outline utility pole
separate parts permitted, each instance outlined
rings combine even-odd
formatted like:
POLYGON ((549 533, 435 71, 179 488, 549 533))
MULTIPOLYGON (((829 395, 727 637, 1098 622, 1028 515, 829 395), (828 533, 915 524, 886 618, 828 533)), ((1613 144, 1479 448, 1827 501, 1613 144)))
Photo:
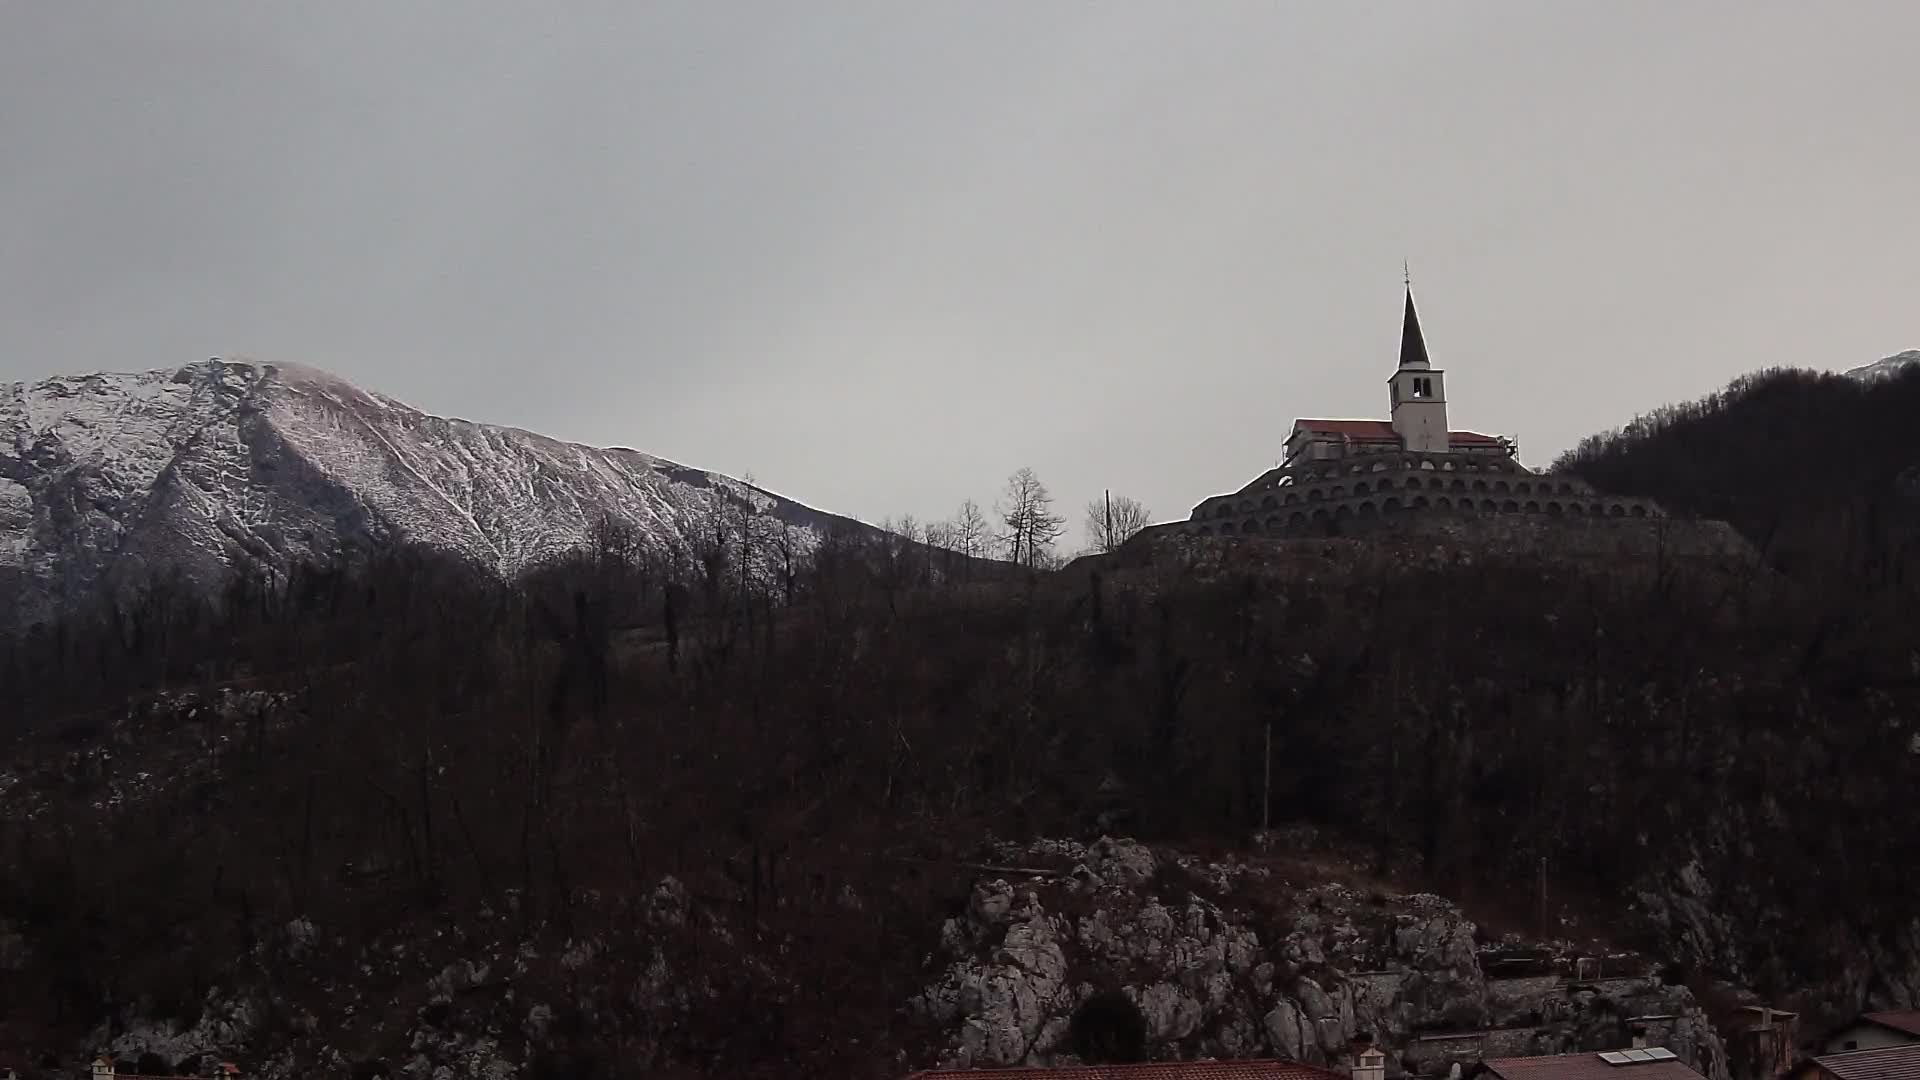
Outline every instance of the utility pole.
POLYGON ((1261 830, 1263 834, 1269 831, 1271 798, 1272 736, 1272 721, 1270 717, 1265 721, 1265 745, 1263 759, 1263 797, 1261 819, 1261 830))
POLYGON ((1540 857, 1540 891, 1539 895, 1540 911, 1540 924, 1542 940, 1548 940, 1551 936, 1551 928, 1549 924, 1548 885, 1548 859, 1544 856, 1540 857))
POLYGON ((1110 552, 1115 548, 1113 537, 1110 488, 1103 492, 1105 504, 1105 528, 1102 543, 1103 550, 1110 552))

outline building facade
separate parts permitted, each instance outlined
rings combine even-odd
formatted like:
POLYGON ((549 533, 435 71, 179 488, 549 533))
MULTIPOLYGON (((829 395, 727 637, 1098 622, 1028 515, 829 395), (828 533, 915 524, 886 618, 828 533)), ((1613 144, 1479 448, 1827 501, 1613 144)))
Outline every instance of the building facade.
POLYGON ((1397 515, 1439 513, 1469 515, 1528 514, 1567 518, 1644 518, 1664 516, 1651 500, 1600 494, 1576 477, 1534 473, 1520 463, 1513 439, 1449 428, 1444 371, 1432 365, 1409 287, 1406 297, 1399 363, 1388 380, 1390 419, 1297 419, 1284 445, 1282 463, 1236 491, 1202 500, 1185 521, 1153 528, 1153 534, 1201 537, 1326 535, 1379 526, 1397 515))

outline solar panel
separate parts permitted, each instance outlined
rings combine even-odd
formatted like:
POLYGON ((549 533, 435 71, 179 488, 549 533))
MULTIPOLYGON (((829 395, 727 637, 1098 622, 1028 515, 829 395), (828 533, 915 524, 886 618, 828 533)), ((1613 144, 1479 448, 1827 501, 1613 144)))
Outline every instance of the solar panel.
POLYGON ((1615 1051, 1611 1052, 1603 1052, 1598 1055, 1606 1064, 1617 1066, 1627 1064, 1630 1059, 1622 1052, 1615 1051))
POLYGON ((1652 1047, 1647 1050, 1651 1060, 1663 1061, 1666 1060, 1676 1060, 1678 1056, 1671 1051, 1663 1047, 1652 1047))
POLYGON ((1649 1050, 1636 1048, 1624 1052, 1625 1057, 1631 1062, 1637 1063, 1654 1060, 1649 1050))

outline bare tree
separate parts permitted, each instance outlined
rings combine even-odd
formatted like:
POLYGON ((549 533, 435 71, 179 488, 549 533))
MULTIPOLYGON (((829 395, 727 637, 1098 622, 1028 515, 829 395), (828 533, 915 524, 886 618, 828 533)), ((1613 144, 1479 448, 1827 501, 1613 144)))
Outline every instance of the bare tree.
POLYGON ((970 498, 963 501, 954 521, 952 535, 955 550, 968 559, 978 558, 984 555, 986 543, 990 533, 989 521, 977 502, 970 498))
POLYGON ((1052 512, 1053 497, 1030 467, 1022 467, 1010 476, 998 509, 1005 529, 998 538, 1006 545, 1012 563, 1032 569, 1046 565, 1046 556, 1065 529, 1065 518, 1052 512))
POLYGON ((1086 523, 1093 550, 1105 553, 1113 552, 1149 524, 1150 513, 1144 505, 1131 497, 1120 495, 1090 502, 1086 509, 1086 523))

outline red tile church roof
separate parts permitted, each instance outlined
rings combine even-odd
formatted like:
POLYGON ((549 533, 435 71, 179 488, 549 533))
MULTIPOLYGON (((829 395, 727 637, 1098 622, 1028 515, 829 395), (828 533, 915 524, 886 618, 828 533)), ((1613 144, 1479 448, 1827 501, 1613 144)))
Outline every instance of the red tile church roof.
MULTIPOLYGON (((1357 442, 1400 442, 1400 437, 1394 430, 1390 421, 1347 419, 1298 419, 1295 425, 1296 432, 1302 430, 1318 435, 1338 436, 1357 442)), ((1497 438, 1470 431, 1449 431, 1449 443, 1456 445, 1500 445, 1497 438)))

